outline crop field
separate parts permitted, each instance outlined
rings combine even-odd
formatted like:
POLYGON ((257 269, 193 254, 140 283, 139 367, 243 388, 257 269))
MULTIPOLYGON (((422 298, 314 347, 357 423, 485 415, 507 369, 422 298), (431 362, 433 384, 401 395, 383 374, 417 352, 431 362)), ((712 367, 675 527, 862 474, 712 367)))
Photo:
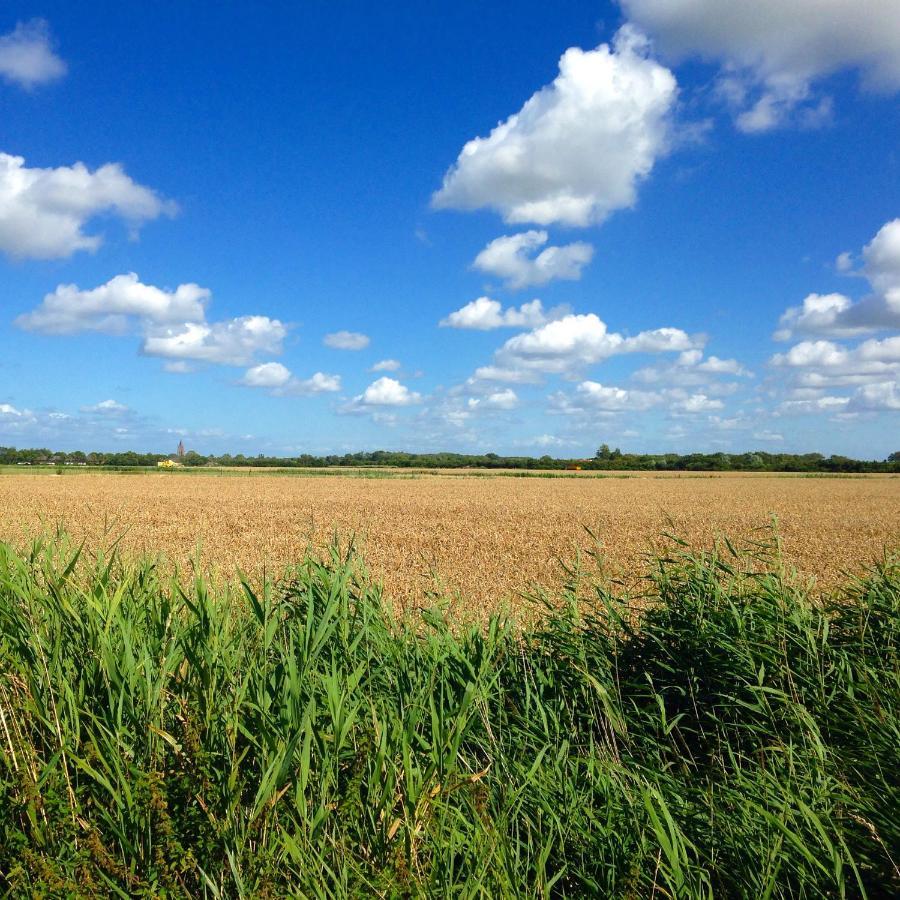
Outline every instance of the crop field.
POLYGON ((900 893, 900 654, 900 479, 892 477, 676 476, 526 476, 404 473, 44 472, 0 473, 0 895, 44 897, 619 897, 888 897, 900 893), (572 578, 577 550, 597 548, 607 557, 599 570, 588 553, 572 578), (546 605, 525 601, 542 584, 546 605), (776 516, 780 550, 766 525, 776 516))
POLYGON ((485 616, 508 604, 515 608, 522 594, 537 584, 552 589, 560 586, 579 549, 600 550, 608 576, 630 578, 643 569, 646 554, 663 546, 662 535, 669 531, 697 546, 709 546, 721 533, 745 544, 771 537, 765 531, 775 517, 787 565, 827 586, 900 545, 900 476, 813 477, 768 475, 578 474, 508 477, 495 473, 424 473, 379 470, 281 474, 228 470, 116 473, 66 471, 58 477, 52 471, 0 474, 0 538, 22 547, 37 532, 62 526, 95 549, 118 539, 122 552, 165 556, 166 565, 191 573, 195 566, 218 577, 231 578, 238 566, 256 581, 301 558, 310 545, 322 549, 337 531, 344 539, 353 534, 373 575, 402 608, 423 604, 431 593, 458 597, 456 609, 464 618, 485 616))

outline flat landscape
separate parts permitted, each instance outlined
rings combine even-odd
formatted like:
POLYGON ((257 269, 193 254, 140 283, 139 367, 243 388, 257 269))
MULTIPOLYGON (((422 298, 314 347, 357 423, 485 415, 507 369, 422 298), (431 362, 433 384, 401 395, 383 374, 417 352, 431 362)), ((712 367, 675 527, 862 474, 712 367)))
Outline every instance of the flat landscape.
POLYGON ((233 577, 238 566, 256 580, 300 559, 310 544, 322 549, 335 533, 355 536, 372 574, 385 585, 388 595, 402 607, 422 605, 432 592, 456 597, 463 618, 489 615, 538 584, 553 589, 566 577, 561 561, 571 564, 578 549, 596 549, 586 528, 600 541, 608 575, 632 577, 650 552, 663 546, 663 534, 671 531, 695 546, 708 546, 721 533, 744 545, 767 537, 765 530, 775 516, 786 563, 826 587, 900 545, 900 476, 811 477, 790 475, 706 474, 571 473, 573 477, 505 477, 498 473, 434 474, 381 471, 273 474, 243 471, 206 470, 170 473, 22 472, 6 470, 0 477, 0 538, 20 546, 37 532, 60 525, 94 549, 118 540, 123 553, 161 555, 168 565, 189 573, 196 562, 219 579, 233 577))

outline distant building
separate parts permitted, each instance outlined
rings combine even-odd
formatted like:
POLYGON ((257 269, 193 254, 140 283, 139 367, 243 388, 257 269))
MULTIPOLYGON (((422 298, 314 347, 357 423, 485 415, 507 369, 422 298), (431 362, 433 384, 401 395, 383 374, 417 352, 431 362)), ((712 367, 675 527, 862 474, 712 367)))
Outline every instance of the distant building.
POLYGON ((185 449, 182 441, 180 439, 177 449, 176 455, 178 460, 181 461, 184 459, 185 453, 185 449))

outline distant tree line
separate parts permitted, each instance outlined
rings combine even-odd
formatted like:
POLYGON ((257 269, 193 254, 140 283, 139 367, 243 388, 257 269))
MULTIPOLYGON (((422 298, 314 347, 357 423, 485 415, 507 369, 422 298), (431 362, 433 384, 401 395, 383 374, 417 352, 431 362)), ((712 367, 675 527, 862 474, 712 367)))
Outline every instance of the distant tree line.
MULTIPOLYGON (((229 455, 203 455, 189 450, 181 461, 187 467, 209 466, 313 468, 324 467, 362 467, 381 466, 407 468, 562 470, 579 467, 585 470, 817 472, 824 473, 869 473, 900 472, 900 451, 892 453, 884 460, 858 460, 838 455, 772 453, 760 450, 746 453, 638 454, 626 453, 603 444, 591 459, 518 456, 503 456, 493 453, 480 454, 430 453, 422 454, 382 450, 341 455, 314 456, 307 454, 291 457, 229 455)), ((0 447, 0 465, 51 465, 125 467, 156 467, 157 463, 171 457, 164 454, 133 452, 57 452, 44 448, 17 449, 13 447, 0 447)))

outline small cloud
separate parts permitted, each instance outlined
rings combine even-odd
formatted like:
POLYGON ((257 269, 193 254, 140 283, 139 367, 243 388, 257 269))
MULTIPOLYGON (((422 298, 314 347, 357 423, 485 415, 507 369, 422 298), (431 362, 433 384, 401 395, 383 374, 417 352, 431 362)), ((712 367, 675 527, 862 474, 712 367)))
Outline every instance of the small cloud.
POLYGON ((0 76, 8 82, 17 84, 26 89, 58 79, 65 75, 67 70, 66 63, 53 51, 48 24, 44 19, 36 18, 26 22, 19 22, 13 31, 0 37, 0 76))
POLYGON ((401 363, 395 359, 385 359, 375 363, 369 370, 371 372, 394 372, 400 370, 402 367, 401 363))
POLYGON ((439 322, 440 327, 485 331, 504 327, 517 328, 534 328, 566 315, 569 311, 568 307, 560 306, 546 312, 539 298, 525 303, 518 308, 510 307, 504 310, 500 302, 484 296, 476 299, 450 314, 439 322))
POLYGON ((357 351, 366 348, 370 343, 370 338, 366 335, 361 333, 343 330, 325 335, 323 342, 326 346, 336 349, 352 351, 357 351))
POLYGON ((79 409, 82 413, 107 415, 112 416, 118 416, 128 412, 129 408, 125 405, 118 402, 112 399, 108 399, 93 405, 83 406, 79 409))
POLYGON ((376 411, 381 408, 412 406, 421 402, 421 395, 410 390, 397 380, 387 376, 383 376, 369 385, 364 392, 356 396, 339 411, 352 414, 376 411))
POLYGON ((519 400, 515 392, 511 388, 507 388, 482 396, 469 398, 467 407, 471 410, 481 410, 485 409, 498 410, 511 410, 518 406, 519 400))
POLYGON ((541 230, 530 230, 519 234, 498 237, 489 243, 477 256, 473 263, 475 269, 504 279, 508 288, 515 290, 534 285, 542 285, 556 279, 569 280, 580 280, 582 268, 592 260, 593 246, 584 242, 576 242, 562 246, 544 246, 548 240, 548 232, 541 230), (530 255, 540 247, 545 247, 536 255, 530 255))
POLYGON ((852 253, 846 250, 838 255, 835 261, 835 267, 838 272, 845 273, 853 269, 854 259, 852 253))

